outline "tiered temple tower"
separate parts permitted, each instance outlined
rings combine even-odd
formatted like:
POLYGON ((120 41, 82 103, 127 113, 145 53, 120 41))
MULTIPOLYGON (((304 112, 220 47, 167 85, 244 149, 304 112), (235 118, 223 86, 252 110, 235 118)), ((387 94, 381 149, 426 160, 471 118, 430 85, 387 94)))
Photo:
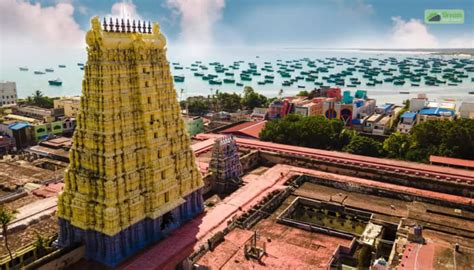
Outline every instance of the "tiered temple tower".
POLYGON ((80 111, 77 118, 77 126, 73 138, 73 146, 70 152, 70 164, 65 174, 65 187, 58 200, 58 212, 60 228, 59 243, 64 247, 80 242, 86 245, 86 257, 110 266, 114 266, 144 247, 159 240, 165 235, 202 211, 202 178, 197 168, 184 122, 180 115, 180 110, 166 54, 166 40, 160 31, 158 24, 124 21, 104 22, 102 28, 99 20, 96 16, 91 22, 92 28, 86 35, 88 59, 85 69, 80 111))
POLYGON ((233 136, 217 137, 213 146, 213 150, 210 165, 210 169, 213 175, 214 181, 214 190, 219 193, 227 193, 236 189, 242 182, 240 178, 242 174, 242 167, 239 156, 236 142, 233 136))

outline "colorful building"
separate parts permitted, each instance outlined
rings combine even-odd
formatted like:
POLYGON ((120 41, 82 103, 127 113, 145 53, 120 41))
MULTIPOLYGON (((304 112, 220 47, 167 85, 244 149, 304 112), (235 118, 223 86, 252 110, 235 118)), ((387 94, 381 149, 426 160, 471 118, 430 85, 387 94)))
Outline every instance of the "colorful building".
POLYGON ((112 20, 101 24, 96 16, 91 20, 92 28, 86 35, 88 58, 85 68, 80 109, 77 116, 77 125, 73 138, 73 145, 70 151, 70 164, 65 174, 65 186, 58 199, 59 235, 59 245, 64 247, 80 243, 84 243, 86 259, 91 259, 112 267, 149 245, 158 241, 185 222, 203 211, 202 190, 203 182, 195 161, 185 123, 180 114, 180 110, 166 54, 166 40, 157 24, 112 20))

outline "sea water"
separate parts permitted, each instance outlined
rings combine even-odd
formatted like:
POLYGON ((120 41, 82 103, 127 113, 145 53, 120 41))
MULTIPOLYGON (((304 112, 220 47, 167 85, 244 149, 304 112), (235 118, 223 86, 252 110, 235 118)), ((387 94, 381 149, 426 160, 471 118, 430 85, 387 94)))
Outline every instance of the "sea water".
MULTIPOLYGON (((303 90, 310 91, 317 87, 314 83, 301 80, 290 86, 285 87, 280 84, 290 78, 283 78, 276 72, 278 68, 277 64, 279 59, 286 65, 285 61, 300 60, 305 57, 311 60, 330 58, 353 58, 362 59, 375 58, 382 59, 393 57, 400 61, 407 57, 418 58, 438 58, 447 60, 460 57, 455 56, 435 55, 419 52, 385 52, 346 50, 296 49, 274 49, 223 48, 212 50, 203 56, 171 49, 167 51, 169 63, 177 62, 184 69, 178 70, 171 65, 172 75, 184 75, 186 80, 182 83, 174 83, 179 99, 199 95, 206 96, 221 92, 235 92, 241 95, 244 87, 239 87, 234 84, 211 85, 200 77, 194 76, 194 72, 219 75, 218 79, 233 78, 222 73, 216 73, 209 63, 218 62, 227 67, 237 61, 244 61, 240 66, 239 71, 230 69, 225 72, 233 72, 236 82, 241 82, 239 75, 241 71, 249 68, 248 63, 255 63, 262 76, 251 76, 253 81, 243 81, 244 86, 251 86, 258 92, 268 97, 276 97, 282 88, 284 96, 294 95, 303 90), (202 61, 202 65, 208 66, 208 70, 191 71, 190 66, 197 61, 202 61), (272 74, 275 78, 273 84, 258 85, 258 81, 263 81, 266 74, 272 74), (264 67, 264 62, 270 62, 273 68, 273 73, 259 70, 264 67)), ((1 63, 0 80, 12 81, 16 82, 19 97, 24 98, 40 89, 46 96, 72 96, 81 94, 81 88, 84 72, 77 63, 86 63, 86 52, 75 52, 67 56, 49 57, 36 61, 32 59, 23 59, 1 63), (62 86, 50 86, 48 80, 59 78, 64 82, 62 86), (54 68, 54 73, 47 72, 43 75, 36 75, 32 72, 38 70, 43 71, 47 68, 54 68), (28 67, 30 71, 19 71, 22 66, 28 67), (59 64, 64 64, 67 68, 58 68, 59 64)), ((352 76, 346 76, 346 86, 350 77, 358 77, 362 84, 354 88, 341 86, 342 90, 349 90, 353 92, 358 89, 367 90, 370 98, 376 99, 378 104, 389 102, 400 104, 408 98, 415 97, 419 93, 426 93, 429 99, 436 100, 452 99, 459 103, 463 101, 474 101, 474 95, 469 95, 469 91, 474 91, 474 84, 471 80, 474 73, 466 73, 470 76, 456 86, 441 85, 437 86, 426 86, 422 80, 419 87, 412 87, 409 80, 402 86, 396 86, 391 83, 378 84, 374 86, 366 86, 367 79, 362 78, 363 73, 355 72, 352 76), (411 94, 399 94, 406 91, 411 94)), ((320 78, 350 67, 346 64, 340 66, 334 65, 334 69, 330 69, 328 73, 319 73, 316 82, 322 82, 326 85, 331 85, 320 78)), ((299 75, 301 71, 309 69, 305 62, 301 62, 304 69, 297 69, 291 73, 292 77, 299 75)), ((388 64, 381 69, 398 68, 388 64)), ((443 74, 427 74, 440 78, 443 74)), ((378 75, 377 80, 383 80, 384 76, 378 75)), ((316 67, 323 67, 321 63, 316 62, 316 67)), ((373 61, 372 67, 377 67, 377 62, 373 61)), ((392 74, 399 75, 398 71, 392 74)))

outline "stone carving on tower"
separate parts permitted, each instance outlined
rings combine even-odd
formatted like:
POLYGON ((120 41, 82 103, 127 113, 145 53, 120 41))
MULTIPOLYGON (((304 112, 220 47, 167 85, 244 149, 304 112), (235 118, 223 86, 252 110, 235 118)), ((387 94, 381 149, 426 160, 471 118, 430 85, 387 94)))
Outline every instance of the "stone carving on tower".
POLYGON ((221 193, 223 194, 232 192, 240 186, 242 182, 241 178, 240 178, 243 173, 237 146, 236 141, 232 135, 216 138, 215 142, 213 146, 212 156, 210 164, 210 170, 212 173, 214 181, 214 189, 217 193, 221 193))
POLYGON ((203 211, 202 190, 203 182, 195 162, 185 124, 182 118, 166 54, 166 41, 157 23, 152 24, 138 21, 104 20, 102 26, 98 18, 94 17, 91 21, 92 29, 86 33, 88 60, 85 66, 80 111, 77 118, 77 124, 70 153, 70 164, 65 174, 65 187, 58 199, 58 214, 60 227, 59 242, 60 246, 68 246, 80 242, 86 245, 86 258, 98 261, 109 266, 115 266, 141 249, 161 239, 171 231, 203 211))

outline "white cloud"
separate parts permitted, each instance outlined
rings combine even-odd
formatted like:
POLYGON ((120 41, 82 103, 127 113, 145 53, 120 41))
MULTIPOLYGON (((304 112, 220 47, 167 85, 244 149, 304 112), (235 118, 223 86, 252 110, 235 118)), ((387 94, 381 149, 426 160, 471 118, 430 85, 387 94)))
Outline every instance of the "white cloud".
POLYGON ((469 35, 465 34, 465 35, 453 38, 448 41, 447 46, 449 48, 474 48, 474 37, 471 35, 469 35))
POLYGON ((138 13, 135 4, 130 0, 123 0, 125 1, 118 2, 113 5, 112 4, 111 12, 112 13, 107 16, 117 17, 115 18, 133 19, 137 20, 138 19, 142 19, 140 15, 138 13))
POLYGON ((438 48, 439 44, 438 39, 433 35, 429 33, 427 27, 420 20, 416 19, 411 19, 407 21, 404 20, 400 17, 391 17, 394 24, 392 30, 390 37, 389 36, 387 47, 396 48, 438 48))
POLYGON ((20 0, 2 0, 0 3, 0 22, 2 37, 2 41, 14 45, 21 45, 22 43, 43 44, 47 44, 62 48, 65 47, 76 47, 84 45, 84 32, 80 28, 73 18, 74 6, 68 3, 59 3, 53 6, 47 7, 42 7, 40 3, 33 4, 20 0))
POLYGON ((214 39, 213 36, 214 24, 222 17, 222 11, 225 6, 225 0, 167 0, 168 7, 172 9, 180 18, 181 33, 180 37, 180 41, 186 45, 194 47, 212 47, 214 39))

